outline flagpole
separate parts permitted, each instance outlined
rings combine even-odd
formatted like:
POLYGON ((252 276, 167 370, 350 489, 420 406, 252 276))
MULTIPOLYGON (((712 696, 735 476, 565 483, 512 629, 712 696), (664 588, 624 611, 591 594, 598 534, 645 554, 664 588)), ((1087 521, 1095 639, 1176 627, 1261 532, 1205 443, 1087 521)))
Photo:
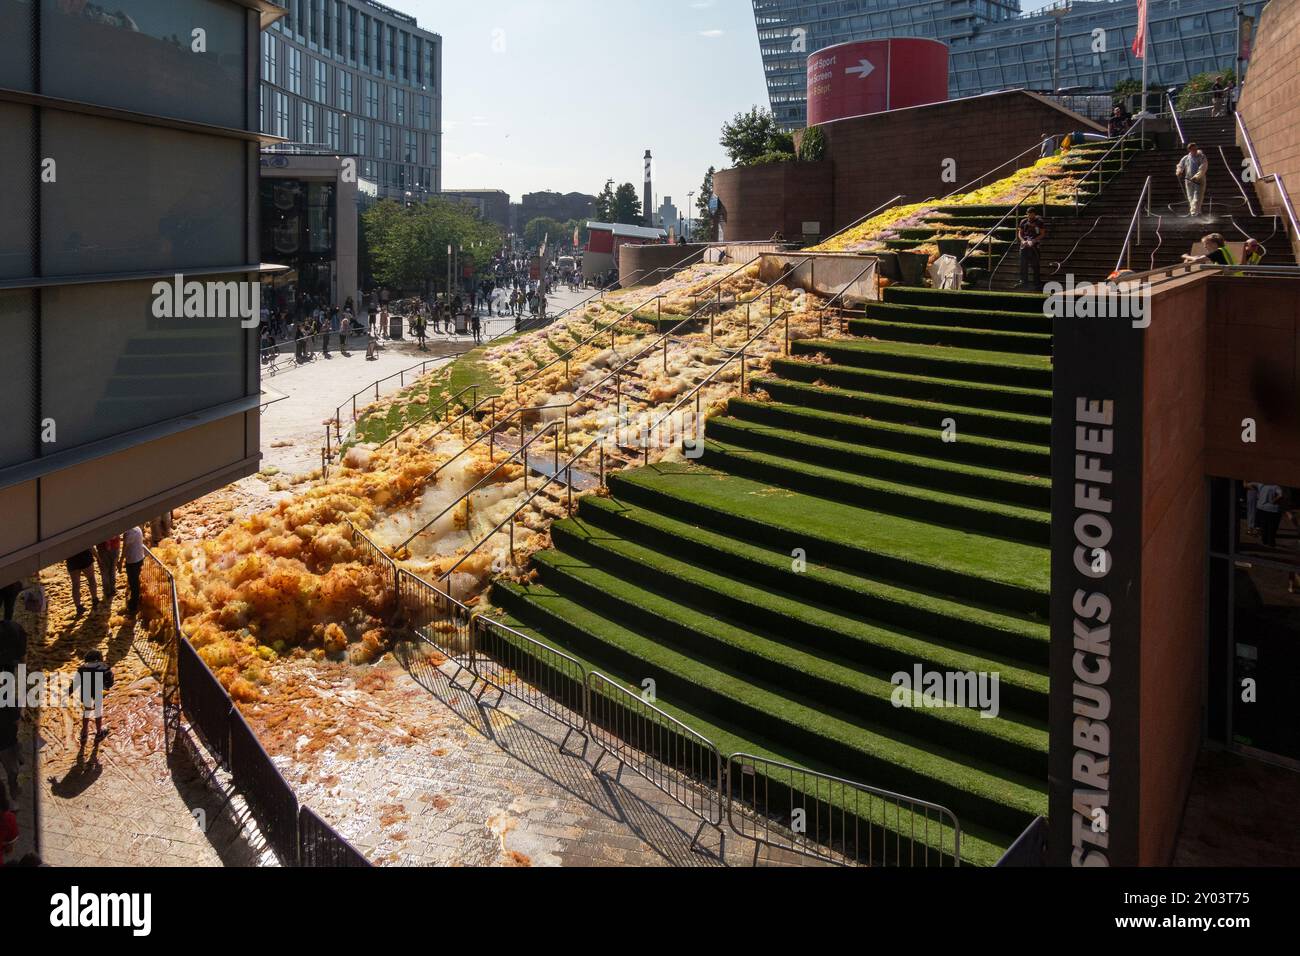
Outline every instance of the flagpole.
POLYGON ((1142 81, 1142 96, 1141 113, 1146 114, 1148 102, 1149 52, 1149 0, 1147 2, 1141 4, 1143 42, 1142 55, 1143 62, 1142 81))

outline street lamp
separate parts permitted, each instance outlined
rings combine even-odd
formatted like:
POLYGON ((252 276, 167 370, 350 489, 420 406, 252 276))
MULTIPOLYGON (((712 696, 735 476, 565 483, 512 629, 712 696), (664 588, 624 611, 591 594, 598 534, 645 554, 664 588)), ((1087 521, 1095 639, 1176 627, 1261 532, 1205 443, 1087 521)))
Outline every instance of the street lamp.
POLYGON ((693 241, 693 232, 692 228, 693 220, 693 198, 697 192, 691 190, 687 195, 688 199, 687 214, 687 242, 693 241))

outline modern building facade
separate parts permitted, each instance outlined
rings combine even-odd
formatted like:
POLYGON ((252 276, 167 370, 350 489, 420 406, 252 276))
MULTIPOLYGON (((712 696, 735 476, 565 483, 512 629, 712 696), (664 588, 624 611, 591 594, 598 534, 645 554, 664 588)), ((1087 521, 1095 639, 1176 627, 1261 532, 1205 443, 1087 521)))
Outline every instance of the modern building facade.
MULTIPOLYGON (((940 40, 951 48, 949 94, 955 98, 1016 87, 1044 92, 1080 87, 1109 93, 1120 80, 1141 77, 1142 61, 1131 52, 1138 20, 1134 0, 1088 0, 1061 4, 1030 14, 1020 14, 1018 4, 992 0, 864 0, 828 4, 805 0, 753 0, 760 47, 772 110, 784 129, 800 129, 806 124, 807 58, 811 54, 838 43, 888 37, 923 37, 940 40)), ((1182 84, 1198 73, 1234 67, 1238 54, 1238 5, 1227 0, 1151 0, 1149 69, 1153 88, 1182 84)), ((1242 15, 1257 20, 1261 2, 1243 4, 1242 15)))
POLYGON ((562 222, 578 219, 589 219, 594 213, 596 200, 595 196, 575 192, 566 194, 547 191, 531 193, 524 195, 516 224, 516 232, 522 231, 533 219, 547 217, 562 222))
POLYGON ((257 470, 261 405, 256 325, 259 272, 257 52, 260 32, 280 11, 260 0, 114 0, 111 8, 53 0, 0 0, 0 209, 0 337, 0 391, 7 416, 0 438, 0 578, 7 583, 257 470))
POLYGON ((276 0, 286 13, 261 38, 261 131, 287 140, 356 157, 361 178, 374 184, 378 199, 420 199, 441 191, 442 71, 442 37, 419 27, 415 18, 370 0, 276 0))
POLYGON ((262 154, 260 186, 261 246, 263 261, 285 266, 284 272, 265 277, 262 294, 268 306, 283 309, 301 305, 309 295, 313 301, 342 306, 351 298, 358 303, 358 221, 359 199, 358 180, 351 172, 345 157, 329 154, 280 153, 273 150, 262 154))
POLYGON ((447 199, 457 201, 475 210, 482 221, 497 225, 505 233, 511 231, 511 203, 509 194, 497 189, 446 190, 441 195, 447 199))

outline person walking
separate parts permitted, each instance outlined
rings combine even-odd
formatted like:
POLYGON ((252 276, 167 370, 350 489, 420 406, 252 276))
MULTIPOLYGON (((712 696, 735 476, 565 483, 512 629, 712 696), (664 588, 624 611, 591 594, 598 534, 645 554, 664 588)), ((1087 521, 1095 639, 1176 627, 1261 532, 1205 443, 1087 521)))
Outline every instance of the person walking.
POLYGON ((122 554, 121 558, 128 582, 127 616, 134 616, 138 612, 141 593, 140 580, 145 555, 143 531, 138 525, 124 532, 122 536, 122 554))
MULTIPOLYGON (((20 713, 19 700, 0 701, 0 766, 4 769, 10 793, 17 794, 20 757, 17 732, 20 713)), ((15 674, 19 666, 25 662, 27 654, 27 635, 24 629, 14 621, 0 622, 0 672, 15 674)))
POLYGON ((337 334, 338 328, 338 323, 337 316, 331 315, 327 317, 324 313, 320 313, 318 331, 320 332, 322 341, 322 355, 326 358, 330 358, 330 342, 332 337, 337 334))
POLYGON ((1181 182, 1189 202, 1189 217, 1200 217, 1208 173, 1208 159, 1200 150, 1196 143, 1189 143, 1187 155, 1183 156, 1176 168, 1176 176, 1181 182))
POLYGON ((93 610, 99 607, 99 601, 93 569, 95 561, 94 555, 90 549, 86 549, 66 559, 65 564, 70 579, 76 618, 86 613, 80 595, 80 584, 83 579, 87 582, 93 610))
POLYGON ((1036 209, 1032 208, 1018 226, 1018 237, 1020 244, 1020 289, 1031 288, 1037 291, 1042 290, 1041 273, 1041 244, 1047 238, 1049 233, 1047 225, 1036 209))
POLYGON ((113 686, 114 676, 110 667, 104 661, 101 651, 93 649, 88 651, 69 685, 69 694, 77 696, 82 706, 82 716, 81 739, 84 744, 88 737, 90 720, 94 719, 96 728, 95 744, 109 736, 103 725, 103 714, 104 694, 113 686))
POLYGON ((481 318, 477 312, 474 312, 471 317, 471 328, 475 344, 481 344, 482 338, 482 323, 481 318))
POLYGON ((95 546, 95 552, 97 563, 99 568, 104 600, 111 603, 115 595, 116 589, 116 568, 121 547, 121 536, 114 536, 95 546))

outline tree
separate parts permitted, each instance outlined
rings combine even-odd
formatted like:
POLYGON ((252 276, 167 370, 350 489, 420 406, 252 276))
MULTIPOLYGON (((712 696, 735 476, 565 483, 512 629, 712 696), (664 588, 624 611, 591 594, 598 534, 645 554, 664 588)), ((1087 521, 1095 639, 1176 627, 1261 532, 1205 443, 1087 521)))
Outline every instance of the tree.
POLYGON ((445 284, 448 270, 448 245, 455 246, 458 264, 479 269, 487 265, 502 243, 500 231, 495 225, 482 222, 475 213, 458 203, 435 198, 407 207, 390 200, 378 203, 361 216, 365 242, 370 250, 375 281, 394 290, 424 291, 432 285, 445 284))
POLYGON ((735 166, 748 165, 755 159, 770 150, 773 136, 780 132, 774 116, 769 110, 755 106, 747 113, 737 113, 732 121, 723 125, 720 143, 735 166))
POLYGON ((614 221, 615 195, 613 187, 613 180, 608 180, 596 199, 595 208, 596 221, 609 223, 614 221))
POLYGON ((618 187, 614 195, 613 216, 611 222, 627 224, 639 224, 642 220, 642 204, 635 186, 631 183, 624 183, 618 187))
POLYGON ((796 154, 799 161, 804 162, 816 162, 824 159, 826 152, 826 141, 824 132, 820 126, 813 126, 804 130, 798 138, 796 154))
POLYGON ((528 222, 523 233, 525 241, 531 248, 539 248, 548 237, 550 246, 565 245, 570 244, 572 239, 572 225, 560 222, 550 217, 538 217, 528 222))
POLYGON ((705 176, 695 202, 697 216, 693 224, 693 235, 689 238, 695 241, 711 241, 713 237, 713 215, 710 207, 714 194, 714 176, 716 171, 715 167, 710 166, 705 176))

